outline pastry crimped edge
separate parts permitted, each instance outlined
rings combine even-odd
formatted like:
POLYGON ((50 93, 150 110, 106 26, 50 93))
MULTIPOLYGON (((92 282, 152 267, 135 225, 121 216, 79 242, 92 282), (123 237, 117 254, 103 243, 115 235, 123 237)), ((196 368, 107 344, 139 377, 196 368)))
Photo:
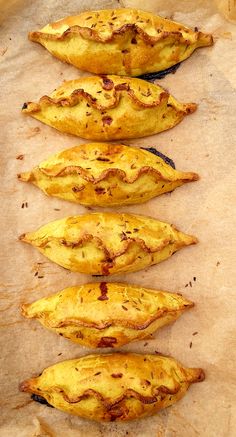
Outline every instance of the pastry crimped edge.
MULTIPOLYGON (((37 112, 41 110, 41 105, 58 106, 65 106, 70 107, 74 106, 79 103, 80 99, 86 100, 91 106, 100 111, 105 110, 112 109, 118 106, 121 96, 122 95, 116 91, 126 91, 129 97, 138 107, 146 109, 147 108, 153 108, 159 106, 163 101, 167 100, 171 96, 169 92, 164 90, 160 93, 159 98, 155 101, 151 103, 146 103, 137 98, 134 92, 129 85, 125 84, 119 84, 114 86, 114 91, 113 95, 114 101, 107 105, 102 105, 96 102, 96 98, 94 98, 91 94, 87 92, 82 89, 75 89, 69 96, 60 98, 54 98, 47 95, 41 97, 38 103, 32 102, 27 102, 23 104, 22 111, 24 113, 33 113, 37 112)), ((188 115, 196 111, 197 107, 197 103, 181 103, 183 109, 176 110, 180 113, 188 115)), ((122 80, 126 79, 130 80, 130 78, 126 76, 117 76, 122 80)), ((105 78, 108 76, 109 78, 115 75, 100 75, 101 78, 105 78)), ((131 80, 138 80, 135 78, 131 78, 131 80)), ((168 105, 173 106, 169 102, 168 105)))
MULTIPOLYGON (((74 319, 68 319, 57 324, 48 323, 45 319, 44 322, 45 326, 52 328, 58 328, 65 327, 72 324, 74 326, 81 326, 90 328, 94 328, 98 330, 102 330, 111 326, 120 326, 130 328, 136 330, 143 330, 148 327, 155 321, 160 318, 167 314, 172 313, 180 312, 193 307, 194 303, 188 299, 184 298, 185 303, 179 304, 179 308, 171 309, 164 307, 158 310, 154 315, 149 317, 145 322, 140 324, 131 322, 127 320, 117 319, 112 319, 108 321, 104 322, 97 323, 93 322, 86 322, 82 320, 74 319)), ((31 304, 21 304, 21 312, 24 317, 29 318, 41 318, 41 313, 36 313, 30 316, 27 312, 27 308, 31 307, 31 304)), ((151 289, 145 288, 145 291, 152 291, 158 293, 158 290, 151 289)), ((174 295, 182 297, 181 293, 169 293, 170 295, 174 295)), ((137 285, 127 284, 129 286, 137 288, 137 285)), ((93 283, 88 283, 87 286, 93 287, 93 283)), ((125 285, 122 283, 117 283, 116 281, 115 285, 125 285)), ((142 287, 139 287, 141 292, 142 287)), ((161 294, 164 291, 160 291, 161 294)))
MULTIPOLYGON (((121 35, 131 31, 134 37, 138 34, 143 41, 147 44, 152 45, 160 41, 165 39, 170 36, 174 36, 177 41, 184 42, 187 40, 185 39, 180 31, 165 31, 161 33, 157 36, 151 36, 136 24, 130 24, 128 23, 123 25, 118 29, 113 31, 109 37, 102 38, 97 31, 88 27, 84 27, 77 25, 70 27, 60 35, 52 34, 44 32, 38 31, 29 32, 28 36, 30 40, 36 42, 40 42, 40 40, 65 40, 69 36, 79 34, 85 39, 91 40, 99 42, 106 43, 113 42, 117 35, 121 35)), ((201 41, 199 47, 204 46, 209 46, 213 44, 213 38, 211 34, 204 33, 200 31, 201 32, 196 32, 196 41, 201 41)))
MULTIPOLYGON (((205 374, 202 368, 184 368, 182 364, 170 357, 160 356, 161 359, 167 359, 174 362, 175 365, 179 366, 181 372, 183 372, 183 380, 181 385, 177 383, 175 387, 171 389, 165 385, 160 385, 155 391, 155 395, 143 395, 133 388, 126 388, 122 394, 112 398, 101 393, 97 390, 92 388, 85 389, 79 396, 72 396, 68 395, 63 387, 54 385, 51 387, 49 393, 58 393, 67 404, 75 404, 89 397, 97 399, 101 405, 104 411, 99 411, 96 418, 96 410, 94 417, 87 414, 81 414, 81 416, 100 421, 126 420, 130 420, 143 417, 154 413, 166 406, 173 404, 184 396, 190 384, 200 382, 205 379, 205 374), (131 398, 134 398, 145 405, 149 405, 163 401, 157 398, 162 395, 175 395, 175 399, 167 401, 167 405, 163 406, 161 405, 155 410, 147 410, 140 414, 126 408, 126 411, 123 410, 121 415, 116 414, 116 407, 123 401, 127 401, 131 398)), ((144 361, 150 359, 152 362, 152 357, 158 358, 154 355, 147 354, 121 353, 117 353, 102 355, 102 357, 107 358, 111 357, 111 360, 116 359, 120 364, 122 371, 122 366, 126 357, 131 360, 137 358, 139 362, 143 357, 144 361)), ((43 393, 37 387, 37 377, 23 381, 19 386, 20 391, 37 394, 42 397, 43 393)), ((87 359, 102 358, 100 355, 90 355, 81 358, 87 359)), ((79 415, 79 413, 61 408, 64 411, 79 415)), ((67 360, 71 363, 73 362, 78 366, 76 358, 75 360, 67 360)), ((114 374, 113 378, 120 378, 119 374, 114 374)), ((50 367, 44 370, 50 370, 50 367)), ((56 408, 60 408, 57 404, 56 408)), ((59 365, 64 363, 58 363, 59 365)))

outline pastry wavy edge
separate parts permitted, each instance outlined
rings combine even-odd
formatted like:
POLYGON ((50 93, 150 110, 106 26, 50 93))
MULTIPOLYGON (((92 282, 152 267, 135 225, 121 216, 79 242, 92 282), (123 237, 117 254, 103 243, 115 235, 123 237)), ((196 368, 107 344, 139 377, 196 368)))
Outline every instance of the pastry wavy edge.
MULTIPOLYGON (((199 174, 192 172, 181 172, 182 176, 174 179, 174 180, 164 175, 156 169, 150 166, 145 166, 141 167, 133 177, 128 177, 126 172, 118 168, 110 168, 103 170, 99 176, 97 177, 90 176, 88 171, 81 167, 72 165, 74 166, 66 166, 55 172, 42 167, 36 167, 36 171, 37 170, 49 177, 61 177, 75 174, 75 173, 82 177, 85 180, 95 185, 95 184, 109 178, 111 176, 117 176, 121 181, 126 183, 131 184, 138 180, 143 174, 151 174, 155 176, 156 180, 162 180, 166 182, 187 181, 197 181, 199 178, 199 174)), ((26 172, 17 174, 18 179, 24 182, 32 182, 36 179, 34 178, 34 170, 31 172, 26 172)))
MULTIPOLYGON (((182 247, 183 247, 198 243, 198 239, 195 237, 184 233, 184 240, 176 241, 170 238, 163 240, 159 246, 151 249, 145 243, 142 239, 138 238, 138 239, 126 237, 123 239, 128 240, 121 250, 113 253, 107 249, 100 238, 92 236, 90 233, 86 235, 77 242, 68 242, 63 239, 53 237, 44 239, 44 241, 40 244, 36 244, 32 243, 30 239, 27 238, 27 232, 18 237, 19 240, 27 243, 32 245, 36 247, 43 253, 43 247, 53 240, 61 241, 61 245, 62 244, 73 249, 74 247, 83 245, 84 242, 90 241, 94 241, 98 248, 102 250, 104 254, 104 259, 101 263, 101 267, 99 273, 92 273, 95 275, 99 275, 106 276, 110 274, 110 270, 114 268, 116 259, 127 252, 130 246, 134 243, 138 244, 146 253, 154 253, 159 252, 163 249, 174 244, 174 250, 170 254, 170 256, 182 247)), ((150 266, 151 264, 152 266, 154 261, 152 257, 150 266)), ((35 238, 36 240, 40 238, 35 238)))
MULTIPOLYGON (((100 36, 98 31, 95 30, 88 27, 84 27, 77 25, 69 27, 68 29, 61 34, 52 34, 44 32, 38 31, 29 32, 28 36, 29 40, 36 42, 40 42, 40 40, 57 41, 62 41, 71 36, 79 34, 82 38, 99 42, 106 43, 113 42, 117 36, 124 35, 129 32, 133 34, 133 36, 139 35, 142 40, 148 45, 152 45, 160 41, 173 36, 181 42, 185 42, 187 45, 191 43, 187 38, 183 36, 181 31, 161 31, 159 35, 155 36, 151 36, 136 24, 132 23, 128 24, 122 25, 119 29, 113 30, 110 36, 104 37, 100 36)), ((213 38, 211 34, 200 32, 193 33, 196 37, 196 42, 200 42, 199 46, 209 46, 213 44, 213 38)))
MULTIPOLYGON (((132 397, 135 398, 144 404, 151 404, 157 402, 159 394, 167 394, 174 395, 178 393, 181 389, 181 384, 178 384, 177 388, 171 389, 165 386, 158 387, 157 392, 155 396, 144 396, 139 393, 133 389, 126 389, 123 394, 118 397, 112 401, 97 391, 92 389, 85 390, 82 394, 76 397, 70 397, 65 393, 64 389, 57 386, 50 387, 50 392, 60 393, 66 402, 71 404, 78 403, 82 400, 91 396, 96 398, 103 404, 107 411, 123 401, 132 397)), ((191 383, 200 382, 205 379, 205 375, 204 371, 200 368, 191 369, 195 373, 188 377, 184 382, 189 384, 191 383)), ((31 389, 31 383, 34 379, 28 380, 21 382, 19 386, 20 391, 25 392, 35 393, 36 390, 31 389)))
MULTIPOLYGON (((157 107, 166 100, 167 102, 170 95, 168 92, 164 90, 160 93, 159 98, 155 101, 151 103, 146 103, 138 99, 132 89, 130 89, 130 86, 126 84, 119 84, 114 87, 113 99, 110 104, 106 105, 105 106, 97 103, 97 99, 83 89, 75 89, 69 96, 60 98, 53 98, 46 95, 40 98, 39 103, 29 102, 24 103, 22 110, 23 113, 33 113, 41 111, 41 105, 52 105, 65 107, 66 106, 72 107, 79 103, 80 99, 81 98, 85 99, 92 107, 100 111, 114 108, 118 106, 121 97, 121 93, 117 93, 117 91, 126 91, 130 99, 138 106, 142 108, 150 108, 157 107)), ((178 107, 177 111, 184 114, 190 114, 194 112, 197 108, 197 103, 181 103, 182 107, 180 110, 178 107)), ((174 106, 171 102, 166 104, 170 106, 174 106)))
POLYGON ((129 321, 125 321, 121 319, 114 319, 107 321, 98 323, 92 322, 86 322, 77 318, 73 318, 62 321, 55 324, 49 322, 42 316, 43 312, 36 313, 32 316, 27 315, 27 308, 31 306, 31 304, 23 304, 21 307, 21 312, 24 317, 29 318, 43 319, 45 325, 50 328, 59 328, 71 326, 77 326, 97 329, 98 330, 103 330, 109 327, 114 326, 120 326, 136 330, 143 330, 150 326, 153 322, 162 317, 168 314, 173 313, 177 313, 186 309, 189 309, 194 306, 194 303, 190 301, 186 301, 186 303, 179 306, 179 308, 173 309, 164 308, 157 310, 156 314, 150 317, 144 322, 139 324, 129 321))
MULTIPOLYGON (((161 250, 170 244, 175 244, 180 247, 198 243, 198 239, 194 236, 184 234, 184 240, 176 241, 169 236, 169 238, 165 238, 157 247, 151 248, 147 246, 143 239, 139 238, 135 238, 129 237, 125 235, 122 241, 126 241, 121 250, 114 252, 108 250, 106 246, 100 238, 96 237, 91 234, 86 234, 81 238, 77 241, 71 242, 67 241, 63 238, 51 237, 47 237, 43 239, 40 244, 35 244, 36 247, 42 248, 46 245, 51 241, 55 240, 60 242, 64 246, 73 248, 75 247, 82 246, 85 242, 92 241, 96 242, 98 248, 102 249, 106 257, 108 264, 112 263, 118 257, 124 254, 128 250, 130 245, 134 243, 138 244, 144 252, 149 253, 154 253, 161 250)), ((27 235, 32 233, 24 233, 19 236, 19 240, 34 245, 31 241, 32 240, 27 238, 27 235)), ((36 237, 33 241, 42 239, 40 237, 36 237)), ((173 230, 179 232, 177 229, 172 227, 173 230)), ((106 261, 103 262, 106 263, 106 261)))

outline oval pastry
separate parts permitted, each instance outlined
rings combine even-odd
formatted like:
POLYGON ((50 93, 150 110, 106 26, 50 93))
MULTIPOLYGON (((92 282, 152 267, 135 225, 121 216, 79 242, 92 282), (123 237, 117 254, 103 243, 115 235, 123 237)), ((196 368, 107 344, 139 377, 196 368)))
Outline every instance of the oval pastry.
POLYGON ((53 156, 40 164, 30 172, 22 173, 18 175, 19 180, 30 182, 42 189, 45 194, 54 196, 80 204, 98 206, 111 206, 141 203, 161 194, 171 191, 187 182, 195 181, 199 176, 195 173, 188 173, 176 171, 159 156, 154 155, 147 150, 135 148, 119 144, 99 143, 87 143, 63 151, 53 156))
POLYGON ((41 299, 31 304, 22 304, 22 314, 27 318, 35 318, 45 327, 62 336, 82 345, 90 347, 119 347, 132 341, 144 339, 161 327, 176 320, 185 310, 191 308, 194 304, 178 294, 155 290, 124 283, 92 283, 68 288, 46 298, 41 299))
POLYGON ((20 390, 38 395, 35 400, 46 403, 68 413, 99 421, 125 421, 151 415, 173 404, 184 396, 191 383, 203 381, 205 376, 203 370, 199 368, 185 368, 172 358, 158 355, 147 355, 114 353, 103 355, 91 355, 58 363, 44 370, 40 376, 29 379, 20 384, 20 390))
POLYGON ((138 215, 111 213, 95 213, 65 218, 47 224, 36 231, 21 235, 19 239, 34 246, 43 254, 51 260, 65 268, 72 271, 96 275, 109 275, 124 272, 133 272, 155 264, 165 260, 182 247, 197 243, 197 238, 178 231, 173 226, 149 217, 138 215))
POLYGON ((91 76, 65 82, 49 96, 43 96, 38 103, 25 103, 22 109, 23 113, 27 114, 63 132, 89 139, 103 141, 142 137, 155 134, 173 127, 182 120, 184 116, 195 111, 197 106, 195 103, 182 104, 161 87, 140 79, 116 76, 109 76, 103 77, 91 76))
POLYGON ((141 10, 127 9, 88 11, 76 16, 70 16, 48 25, 37 31, 29 33, 29 39, 43 45, 48 51, 61 60, 69 63, 83 70, 98 74, 112 74, 138 76, 147 73, 164 70, 188 58, 196 48, 213 45, 212 35, 192 30, 180 24, 141 10))

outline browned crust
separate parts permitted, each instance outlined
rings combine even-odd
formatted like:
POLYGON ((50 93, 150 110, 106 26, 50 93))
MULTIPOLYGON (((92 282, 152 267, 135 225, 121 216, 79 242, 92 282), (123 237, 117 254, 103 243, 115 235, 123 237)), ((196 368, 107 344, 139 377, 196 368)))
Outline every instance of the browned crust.
POLYGON ((199 368, 200 369, 194 369, 199 372, 198 373, 195 378, 194 378, 191 380, 189 381, 192 383, 201 382, 205 380, 205 373, 203 369, 199 368))
POLYGON ((28 384, 30 384, 29 380, 26 380, 24 381, 19 384, 19 391, 24 392, 30 392, 29 389, 30 389, 30 385, 28 384))
MULTIPOLYGON (((73 318, 62 321, 56 324, 48 323, 47 320, 44 320, 45 324, 50 328, 58 328, 67 327, 72 325, 75 326, 93 328, 99 330, 103 330, 106 328, 113 326, 120 326, 137 330, 143 330, 150 326, 154 322, 158 319, 166 315, 171 313, 175 314, 186 309, 194 306, 194 303, 190 302, 188 304, 184 304, 177 309, 173 309, 163 308, 158 310, 155 315, 151 317, 144 322, 139 324, 131 321, 120 319, 112 319, 108 321, 98 323, 92 322, 86 322, 82 320, 74 319, 73 318)), ((28 318, 41 318, 42 313, 40 313, 28 318)), ((26 313, 24 310, 24 304, 22 307, 22 314, 27 317, 26 313)))
MULTIPOLYGON (((74 35, 79 35, 84 39, 96 41, 102 43, 110 43, 114 41, 117 37, 124 36, 126 39, 126 35, 128 32, 132 35, 130 37, 138 35, 147 45, 152 45, 165 39, 169 37, 174 37, 175 41, 177 40, 181 43, 184 43, 188 46, 191 42, 187 37, 183 37, 182 32, 178 31, 173 31, 169 32, 165 31, 156 36, 151 36, 136 24, 125 24, 118 29, 113 31, 110 36, 104 38, 94 29, 87 27, 82 27, 78 25, 72 26, 70 27, 60 35, 61 34, 51 34, 38 31, 31 32, 27 35, 31 41, 40 42, 40 40, 56 41, 60 41, 69 38, 74 35)), ((195 32, 196 42, 202 38, 202 32, 195 32)), ((213 45, 213 40, 212 35, 205 34, 209 37, 209 45, 213 45)))
MULTIPOLYGON (((96 178, 88 174, 88 172, 79 166, 67 166, 62 169, 54 173, 50 170, 38 167, 37 168, 40 172, 50 177, 61 177, 74 174, 75 173, 79 175, 88 182, 95 184, 106 179, 110 176, 117 176, 121 180, 126 183, 131 184, 137 180, 144 174, 151 174, 155 176, 156 180, 162 180, 168 182, 174 182, 176 181, 162 175, 158 170, 153 168, 149 166, 145 166, 139 169, 137 173, 132 177, 128 177, 125 171, 117 168, 110 168, 102 171, 100 175, 96 178)), ((195 181, 199 179, 199 176, 195 173, 189 172, 191 173, 186 173, 186 177, 182 177, 177 180, 190 181, 195 181)), ((31 173, 27 181, 33 181, 35 176, 31 173)), ((21 174, 17 174, 18 178, 21 179, 21 174)))
POLYGON ((25 241, 26 233, 24 233, 22 234, 18 237, 19 242, 20 241, 25 241))
MULTIPOLYGON (((71 107, 77 105, 81 98, 85 99, 91 106, 100 111, 114 108, 118 106, 121 97, 121 93, 125 91, 133 102, 138 106, 144 108, 152 108, 161 105, 164 100, 168 100, 169 96, 168 92, 164 91, 160 93, 158 100, 151 103, 145 103, 139 100, 132 89, 124 89, 120 90, 115 87, 113 94, 113 99, 111 99, 111 103, 105 106, 97 103, 97 99, 90 94, 86 92, 82 89, 76 89, 72 92, 70 96, 62 98, 53 98, 46 95, 40 98, 39 103, 35 103, 31 102, 25 103, 26 107, 21 111, 25 113, 30 113, 37 112, 41 110, 41 104, 53 105, 62 107, 67 106, 71 107), (32 108, 27 108, 29 104, 32 108)), ((187 113, 192 112, 197 108, 191 110, 190 105, 196 105, 194 104, 186 104, 186 108, 182 111, 179 110, 179 112, 187 113)))

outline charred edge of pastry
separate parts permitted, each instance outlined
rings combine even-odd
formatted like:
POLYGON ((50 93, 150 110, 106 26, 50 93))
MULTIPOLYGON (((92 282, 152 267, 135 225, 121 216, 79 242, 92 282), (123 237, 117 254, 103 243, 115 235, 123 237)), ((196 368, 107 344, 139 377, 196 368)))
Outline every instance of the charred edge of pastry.
MULTIPOLYGON (((103 110, 110 109, 117 107, 119 103, 120 99, 120 92, 118 95, 118 91, 126 91, 131 100, 140 107, 145 108, 152 108, 160 105, 164 100, 168 100, 170 94, 166 91, 162 91, 159 96, 158 100, 151 103, 145 103, 137 98, 133 90, 128 88, 119 89, 119 85, 117 85, 113 95, 114 99, 111 103, 106 106, 101 105, 97 103, 97 99, 90 94, 86 92, 82 89, 76 89, 72 92, 70 96, 62 98, 53 98, 46 95, 40 98, 39 103, 29 102, 24 104, 22 110, 24 113, 28 113, 39 112, 41 109, 41 104, 60 106, 67 106, 72 107, 79 103, 81 97, 88 101, 90 105, 99 110, 103 110)), ((187 109, 189 105, 196 105, 194 104, 186 104, 186 108, 187 109)), ((182 110, 184 113, 188 113, 187 110, 182 110)), ((190 113, 194 111, 192 110, 190 113)))
POLYGON ((203 369, 199 368, 200 369, 194 369, 195 371, 195 375, 192 379, 191 382, 194 383, 201 382, 205 380, 205 373, 203 369))
POLYGON ((180 66, 182 62, 180 62, 164 70, 158 72, 148 73, 138 76, 137 77, 137 78, 151 82, 154 82, 155 80, 164 78, 167 75, 172 73, 173 74, 175 73, 180 66))
MULTIPOLYGON (((129 23, 122 26, 118 29, 113 31, 110 36, 104 38, 99 35, 98 31, 95 30, 88 27, 82 27, 78 25, 72 26, 65 31, 61 34, 50 34, 45 32, 37 31, 31 32, 27 35, 31 41, 38 42, 40 43, 42 40, 57 41, 65 40, 65 39, 77 34, 81 35, 85 39, 92 40, 103 43, 113 42, 116 37, 122 35, 126 38, 125 34, 129 32, 132 40, 132 33, 134 37, 137 35, 148 45, 152 45, 165 39, 169 37, 174 37, 175 41, 183 42, 189 45, 189 41, 184 37, 180 31, 163 31, 158 34, 158 36, 151 36, 136 24, 129 24, 129 23)), ((213 44, 213 39, 211 34, 207 34, 200 32, 195 32, 196 39, 196 43, 198 40, 200 45, 202 40, 203 46, 208 46, 213 44)))
POLYGON ((159 157, 164 160, 165 163, 170 166, 174 169, 176 168, 175 165, 174 161, 170 158, 160 152, 154 148, 153 147, 147 148, 143 148, 142 146, 142 149, 147 151, 159 157))
MULTIPOLYGON (((102 322, 98 324, 94 322, 86 322, 82 320, 78 320, 78 318, 74 319, 70 319, 54 324, 49 323, 44 319, 44 323, 49 327, 54 329, 59 328, 71 326, 77 326, 82 327, 93 328, 97 330, 103 330, 109 327, 114 326, 120 326, 132 329, 139 331, 139 330, 143 330, 150 326, 152 323, 168 314, 178 313, 185 310, 192 308, 195 304, 189 300, 188 303, 183 304, 178 307, 180 308, 172 309, 164 308, 157 311, 155 315, 151 317, 144 322, 140 324, 127 321, 120 319, 114 319, 107 321, 102 322)), ((22 305, 22 315, 28 318, 41 318, 40 314, 36 314, 30 317, 27 316, 27 305, 22 305)))
POLYGON ((27 234, 28 233, 25 233, 21 234, 18 238, 19 241, 27 241, 25 238, 27 234))
POLYGON ((42 396, 34 394, 32 394, 31 397, 32 400, 39 403, 48 406, 46 407, 55 408, 50 404, 49 404, 47 400, 42 396))
POLYGON ((184 106, 183 110, 179 111, 180 112, 181 112, 186 115, 188 115, 194 113, 197 109, 198 105, 195 103, 187 103, 182 105, 184 106))

